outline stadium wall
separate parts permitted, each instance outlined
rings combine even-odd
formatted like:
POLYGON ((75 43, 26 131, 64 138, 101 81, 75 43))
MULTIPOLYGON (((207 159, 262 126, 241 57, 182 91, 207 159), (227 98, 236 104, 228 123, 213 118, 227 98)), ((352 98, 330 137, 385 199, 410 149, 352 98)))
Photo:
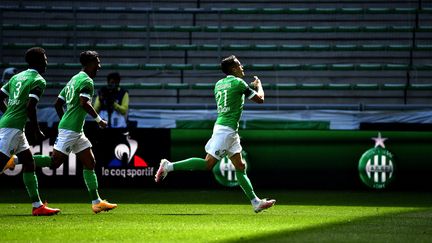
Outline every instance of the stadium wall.
MULTIPOLYGON (((239 131, 244 149, 247 154, 248 173, 256 188, 274 188, 295 189, 299 188, 320 189, 368 189, 360 180, 358 169, 359 160, 363 153, 374 147, 376 143, 371 139, 377 137, 379 131, 291 130, 272 130, 250 129, 239 131)), ((212 129, 151 129, 135 128, 128 131, 117 129, 98 130, 93 123, 87 123, 86 134, 92 142, 97 164, 96 170, 101 187, 115 187, 170 188, 174 187, 191 188, 221 188, 212 172, 179 172, 173 173, 159 185, 154 184, 153 177, 158 167, 160 159, 165 158, 175 161, 191 157, 205 157, 204 147, 212 132, 212 129)), ((384 141, 385 148, 392 153, 395 170, 393 182, 389 185, 388 189, 426 189, 430 191, 432 166, 432 131, 381 131, 381 136, 388 139, 384 141)), ((84 187, 82 176, 82 167, 72 153, 67 164, 54 171, 48 168, 38 169, 39 180, 41 187, 84 187)), ((43 128, 48 138, 41 144, 36 144, 29 138, 33 153, 50 154, 56 135, 56 128, 43 128)), ((0 176, 0 186, 22 185, 21 169, 18 165, 16 169, 0 176)))

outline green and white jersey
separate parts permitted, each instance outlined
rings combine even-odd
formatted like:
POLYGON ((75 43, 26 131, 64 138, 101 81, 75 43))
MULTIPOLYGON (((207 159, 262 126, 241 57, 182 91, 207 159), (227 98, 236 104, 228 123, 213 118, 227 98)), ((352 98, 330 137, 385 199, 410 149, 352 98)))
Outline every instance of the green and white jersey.
POLYGON ((71 78, 71 79, 61 91, 58 98, 64 100, 67 106, 66 111, 61 120, 58 127, 60 129, 64 129, 74 131, 79 133, 83 131, 83 127, 85 122, 85 118, 87 114, 83 107, 80 106, 80 96, 86 97, 91 100, 94 93, 94 85, 93 80, 84 72, 82 71, 77 74, 71 78))
POLYGON ((215 86, 214 93, 216 99, 218 116, 216 122, 216 124, 222 125, 230 127, 235 130, 238 130, 239 125, 239 121, 243 110, 244 99, 245 95, 250 99, 257 93, 248 86, 248 85, 243 79, 230 75, 218 81, 215 86))
POLYGON ((14 128, 18 129, 23 130, 27 121, 27 109, 26 107, 30 97, 32 97, 39 100, 45 89, 46 85, 46 81, 36 70, 32 69, 28 69, 19 73, 15 75, 1 88, 2 92, 9 96, 7 110, 2 116, 0 120, 0 128, 14 128))

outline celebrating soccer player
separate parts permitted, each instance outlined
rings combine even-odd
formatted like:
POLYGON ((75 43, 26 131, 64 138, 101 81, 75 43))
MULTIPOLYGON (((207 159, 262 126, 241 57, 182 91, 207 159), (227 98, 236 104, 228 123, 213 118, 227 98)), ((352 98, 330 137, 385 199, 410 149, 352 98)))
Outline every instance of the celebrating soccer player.
POLYGON ((112 204, 100 198, 98 192, 98 184, 97 177, 94 170, 96 161, 91 148, 92 145, 84 133, 83 130, 86 115, 90 114, 102 129, 107 126, 107 122, 98 115, 91 103, 91 99, 94 93, 94 85, 93 80, 101 66, 98 53, 94 51, 85 51, 80 54, 80 61, 83 67, 82 71, 75 75, 71 79, 61 91, 56 101, 55 105, 56 111, 60 119, 60 122, 58 127, 59 133, 55 143, 52 157, 43 155, 38 155, 34 156, 37 167, 46 167, 57 168, 68 160, 69 153, 72 152, 76 154, 78 159, 83 165, 83 177, 92 201, 92 209, 94 213, 98 213, 102 211, 108 211, 117 207, 117 204, 112 204), (66 112, 62 109, 66 102, 66 112))
POLYGON ((155 176, 155 181, 158 182, 165 178, 169 172, 174 171, 207 170, 211 170, 216 163, 225 156, 228 156, 232 162, 236 170, 236 176, 239 184, 251 202, 253 208, 256 213, 273 206, 276 201, 273 199, 259 199, 254 192, 252 185, 246 174, 245 165, 242 160, 240 140, 238 133, 239 121, 242 113, 245 95, 249 99, 257 103, 264 103, 264 92, 260 80, 256 77, 252 84, 256 90, 251 89, 243 79, 244 75, 243 66, 236 57, 232 55, 222 60, 221 65, 221 69, 227 76, 216 83, 214 93, 216 99, 218 116, 215 123, 212 136, 205 146, 207 154, 205 159, 199 158, 191 158, 176 162, 170 162, 166 159, 162 159, 158 170, 155 176))
POLYGON ((37 118, 36 107, 39 100, 43 93, 46 86, 46 82, 41 74, 45 73, 47 65, 47 57, 44 49, 37 47, 33 47, 26 51, 25 55, 25 59, 28 64, 29 68, 15 75, 1 88, 0 97, 0 108, 3 114, 0 120, 0 175, 6 170, 15 166, 14 158, 17 158, 23 164, 23 180, 32 202, 33 209, 32 214, 36 216, 42 215, 47 216, 59 213, 59 209, 50 208, 41 202, 38 190, 38 181, 35 172, 35 162, 32 157, 29 144, 23 131, 28 117, 36 141, 40 141, 45 137, 39 127, 37 118), (6 106, 5 101, 8 97, 8 102, 6 106))

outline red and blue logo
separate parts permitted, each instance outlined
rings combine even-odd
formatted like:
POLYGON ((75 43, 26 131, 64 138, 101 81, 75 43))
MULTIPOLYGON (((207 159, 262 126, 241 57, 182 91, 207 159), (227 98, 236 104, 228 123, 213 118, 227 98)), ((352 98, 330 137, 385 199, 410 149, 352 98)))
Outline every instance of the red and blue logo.
POLYGON ((113 168, 125 167, 123 166, 126 165, 129 167, 139 167, 143 168, 148 166, 147 162, 142 158, 140 156, 136 155, 136 152, 138 148, 138 143, 137 141, 132 139, 127 135, 126 139, 128 144, 119 144, 115 147, 114 154, 114 158, 109 162, 108 167, 113 168))

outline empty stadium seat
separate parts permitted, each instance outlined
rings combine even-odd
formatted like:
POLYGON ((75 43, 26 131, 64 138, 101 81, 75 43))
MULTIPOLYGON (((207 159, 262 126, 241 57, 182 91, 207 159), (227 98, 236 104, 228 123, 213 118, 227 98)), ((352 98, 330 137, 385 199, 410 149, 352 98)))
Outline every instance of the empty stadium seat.
MULTIPOLYGON (((366 4, 342 3, 320 4, 309 2, 281 7, 268 3, 241 3, 244 7, 218 5, 214 7, 205 1, 198 7, 185 2, 178 6, 161 6, 160 2, 150 6, 118 6, 102 2, 96 6, 49 6, 41 1, 32 6, 0 6, 5 18, 2 19, 2 67, 14 66, 20 68, 27 68, 21 57, 24 50, 34 46, 41 46, 46 48, 49 59, 47 80, 65 80, 82 67, 76 57, 81 50, 97 50, 103 58, 101 71, 95 79, 95 87, 104 84, 105 75, 112 71, 120 71, 125 80, 121 82, 126 88, 136 90, 133 98, 139 99, 140 89, 159 90, 163 97, 175 94, 177 102, 190 99, 207 94, 211 96, 214 83, 206 83, 218 79, 221 75, 219 61, 224 56, 235 54, 244 63, 247 75, 258 75, 265 81, 264 86, 269 91, 266 103, 289 103, 294 96, 297 102, 315 102, 320 103, 328 97, 342 97, 350 102, 362 102, 363 97, 373 97, 378 102, 407 102, 402 93, 421 91, 422 95, 411 95, 408 99, 424 101, 431 90, 430 81, 432 77, 431 51, 432 46, 429 42, 432 31, 428 16, 432 10, 427 3, 420 8, 400 2, 396 3, 366 4), (18 16, 44 13, 42 19, 37 22, 18 16), (290 96, 293 89, 297 95, 290 96), (20 32, 20 38, 13 37, 20 32), (172 90, 185 90, 178 93, 172 90)), ((52 83, 47 87, 58 88, 64 83, 52 83)))

